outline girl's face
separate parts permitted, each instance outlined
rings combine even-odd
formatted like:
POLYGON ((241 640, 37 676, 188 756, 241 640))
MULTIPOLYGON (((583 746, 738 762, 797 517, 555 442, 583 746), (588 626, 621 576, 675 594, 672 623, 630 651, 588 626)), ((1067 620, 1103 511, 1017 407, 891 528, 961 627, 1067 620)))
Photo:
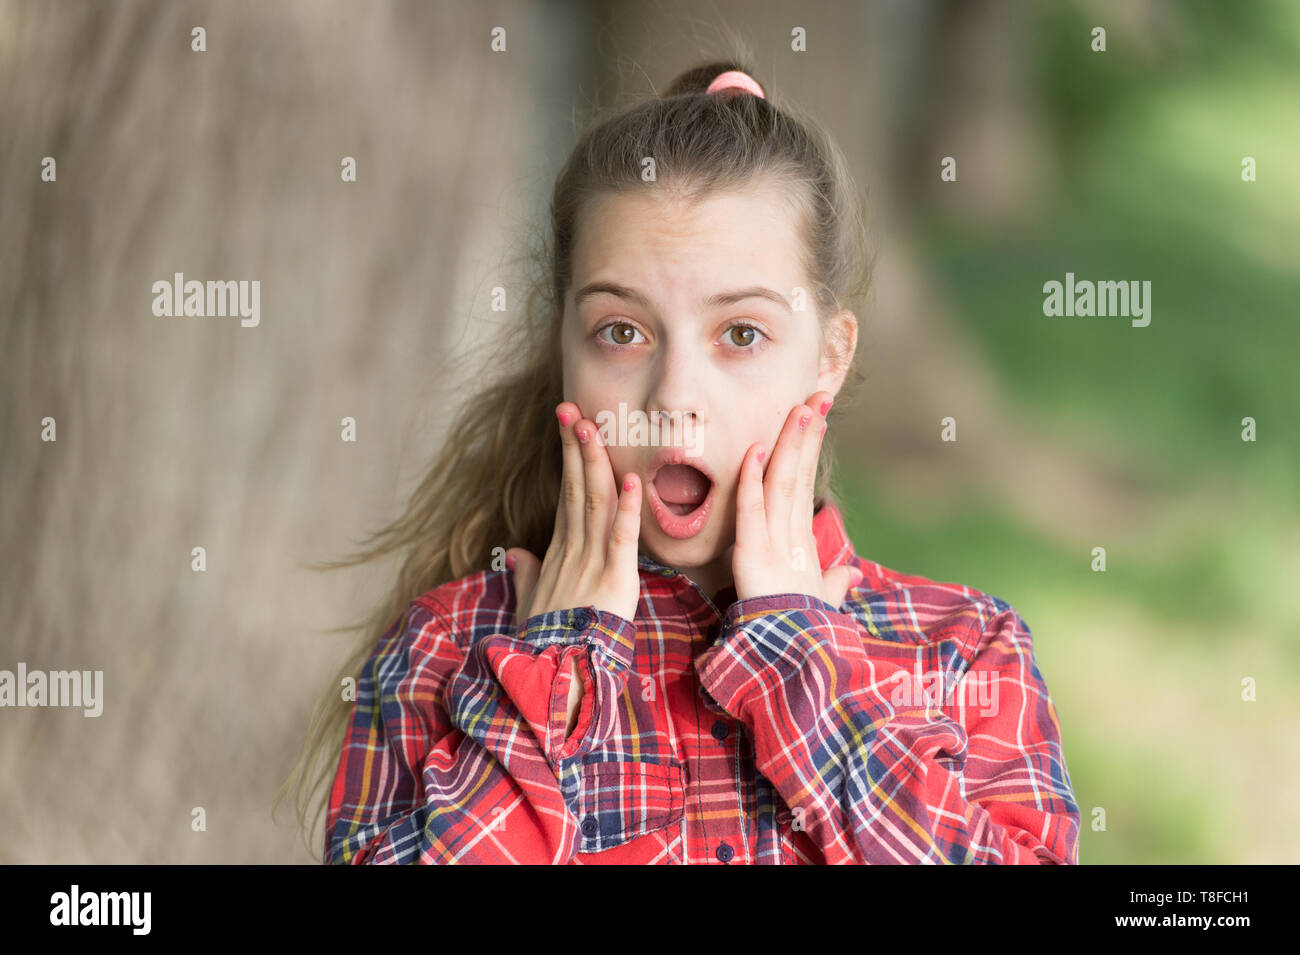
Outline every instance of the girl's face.
POLYGON ((794 212, 777 187, 713 194, 693 204, 648 185, 644 195, 605 195, 588 202, 582 212, 573 253, 573 279, 566 297, 562 336, 564 396, 599 426, 613 466, 616 489, 629 470, 639 474, 642 486, 640 550, 694 578, 710 596, 730 581, 730 552, 734 543, 736 495, 740 465, 750 445, 762 443, 770 462, 775 441, 791 409, 821 390, 838 393, 856 340, 856 321, 849 311, 835 317, 847 334, 848 350, 838 359, 823 350, 810 282, 804 271, 794 212), (693 453, 684 459, 711 477, 706 504, 692 515, 691 486, 669 486, 672 468, 660 473, 654 487, 656 457, 670 446, 693 453), (687 498, 677 506, 656 507, 656 486, 666 498, 687 498))

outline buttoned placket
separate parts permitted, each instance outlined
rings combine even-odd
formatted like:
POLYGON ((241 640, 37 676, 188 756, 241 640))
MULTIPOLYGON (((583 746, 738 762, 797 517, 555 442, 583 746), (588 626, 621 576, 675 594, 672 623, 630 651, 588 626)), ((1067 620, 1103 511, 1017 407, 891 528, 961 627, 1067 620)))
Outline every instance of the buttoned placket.
MULTIPOLYGON (((739 736, 731 744, 726 743, 732 733, 725 719, 726 713, 709 696, 701 684, 697 689, 708 710, 716 714, 711 734, 719 745, 730 745, 736 747, 734 756, 737 808, 741 823, 741 830, 748 862, 748 818, 744 803, 743 754, 739 736)), ((675 584, 684 583, 713 614, 713 622, 705 629, 711 642, 717 638, 725 614, 694 580, 677 570, 664 564, 645 554, 638 554, 638 567, 672 580, 675 584)), ((736 854, 735 848, 723 838, 713 852, 715 856, 722 864, 729 864, 736 854)), ((707 840, 707 823, 701 819, 701 825, 705 830, 707 840)))

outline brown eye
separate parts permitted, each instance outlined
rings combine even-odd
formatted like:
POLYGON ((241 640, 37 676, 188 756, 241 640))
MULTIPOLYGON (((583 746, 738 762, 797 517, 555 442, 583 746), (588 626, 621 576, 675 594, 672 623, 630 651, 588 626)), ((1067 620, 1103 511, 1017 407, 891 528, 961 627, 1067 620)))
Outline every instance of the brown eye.
POLYGON ((627 346, 636 343, 636 336, 640 334, 635 327, 627 323, 613 322, 601 327, 595 334, 598 339, 615 347, 627 346))
POLYGON ((759 332, 757 328, 747 325, 737 324, 730 329, 732 342, 737 345, 747 348, 753 344, 759 332))

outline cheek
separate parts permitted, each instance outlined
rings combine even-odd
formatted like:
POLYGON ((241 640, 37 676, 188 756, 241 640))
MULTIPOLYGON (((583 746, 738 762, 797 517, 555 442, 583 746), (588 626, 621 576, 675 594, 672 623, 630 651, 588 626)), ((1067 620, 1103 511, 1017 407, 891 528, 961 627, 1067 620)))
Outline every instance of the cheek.
POLYGON ((615 482, 615 493, 622 494, 622 478, 630 472, 640 472, 640 465, 635 455, 634 450, 616 446, 607 446, 607 452, 610 460, 615 482))
POLYGON ((577 403, 588 416, 592 416, 600 407, 609 405, 610 399, 614 397, 613 406, 617 407, 618 378, 593 350, 588 348, 581 336, 570 331, 565 334, 561 360, 565 399, 577 403))
POLYGON ((736 443, 736 465, 738 469, 748 448, 755 444, 763 445, 769 460, 780 438, 785 420, 791 409, 798 401, 792 401, 788 406, 782 403, 784 399, 764 400, 761 406, 755 408, 743 418, 737 419, 738 430, 733 433, 733 438, 736 443))
POLYGON ((565 398, 577 404, 585 418, 596 422, 598 414, 603 416, 612 441, 617 439, 621 404, 623 408, 622 414, 625 421, 644 406, 644 389, 640 386, 639 379, 629 374, 618 374, 599 362, 591 362, 578 359, 572 363, 573 377, 565 376, 565 398))
POLYGON ((767 397, 746 419, 745 430, 749 442, 772 442, 780 432, 786 416, 795 402, 785 404, 784 399, 767 397))
MULTIPOLYGON (((585 417, 595 420, 597 413, 610 407, 611 389, 609 381, 588 363, 580 358, 576 357, 565 361, 565 398, 577 404, 585 417)), ((612 406, 617 408, 617 400, 612 406)))

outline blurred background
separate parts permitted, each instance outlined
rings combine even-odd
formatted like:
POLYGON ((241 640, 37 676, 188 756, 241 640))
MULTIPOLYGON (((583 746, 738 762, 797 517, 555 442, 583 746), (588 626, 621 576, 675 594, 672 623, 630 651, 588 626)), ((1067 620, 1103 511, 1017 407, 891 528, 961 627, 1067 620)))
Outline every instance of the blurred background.
POLYGON ((104 715, 54 708, 0 709, 0 861, 14 863, 312 862, 286 803, 272 819, 271 799, 295 760, 313 703, 356 639, 330 630, 360 620, 383 594, 391 563, 320 574, 303 565, 344 556, 400 510, 442 439, 448 402, 482 375, 482 356, 508 319, 489 310, 492 287, 520 288, 517 263, 540 236, 554 176, 589 113, 654 94, 683 69, 747 44, 765 89, 810 111, 834 134, 868 200, 877 279, 858 339, 864 385, 854 413, 832 436, 849 533, 859 553, 897 570, 970 585, 1011 602, 1027 620, 1058 715, 1082 822, 1081 863, 1272 863, 1300 861, 1300 839, 1288 812, 1300 787, 1300 533, 1295 324, 1300 296, 1300 5, 1283 2, 599 2, 118 2, 0 0, 0 617, 0 669, 104 669, 104 715), (261 280, 261 323, 153 316, 153 281, 186 278, 261 280), (1043 316, 1043 283, 1076 278, 1151 281, 1151 322, 1043 316), (958 418, 958 441, 938 440, 946 415, 958 418), (339 440, 343 417, 357 419, 357 442, 339 440), (344 156, 357 159, 357 182, 340 181, 344 156), (193 547, 206 548, 207 572, 191 571, 193 547), (945 156, 957 158, 957 181, 939 178, 945 156), (41 181, 44 156, 57 159, 57 181, 41 181), (40 440, 44 417, 57 420, 57 442, 40 440), (506 29, 507 50, 491 51, 492 28, 506 29), (193 27, 206 30, 206 53, 191 50, 193 27), (1093 572, 1093 547, 1106 548, 1106 572, 1093 572), (790 49, 793 29, 806 30, 806 53, 790 49), (1243 158, 1256 160, 1257 181, 1242 181, 1243 158), (1257 441, 1242 441, 1244 417, 1256 420, 1257 441))

